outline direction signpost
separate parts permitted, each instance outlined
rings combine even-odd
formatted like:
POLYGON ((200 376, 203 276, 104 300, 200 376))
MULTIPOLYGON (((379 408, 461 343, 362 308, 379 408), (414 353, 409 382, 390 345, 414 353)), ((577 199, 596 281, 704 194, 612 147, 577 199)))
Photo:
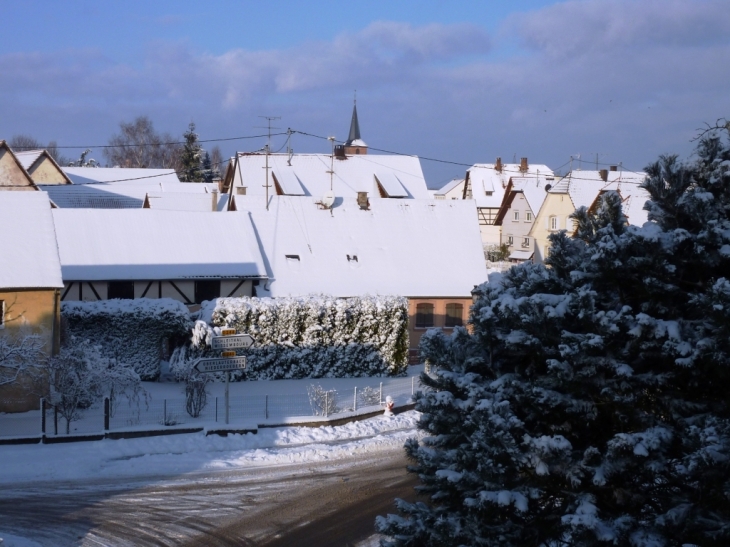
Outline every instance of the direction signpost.
POLYGON ((229 424, 229 389, 230 371, 246 369, 246 356, 236 356, 234 349, 251 347, 255 341, 249 334, 236 334, 235 329, 221 329, 222 336, 213 336, 211 343, 212 349, 223 350, 220 358, 200 358, 195 362, 194 367, 198 372, 203 373, 226 372, 225 397, 225 423, 229 424))

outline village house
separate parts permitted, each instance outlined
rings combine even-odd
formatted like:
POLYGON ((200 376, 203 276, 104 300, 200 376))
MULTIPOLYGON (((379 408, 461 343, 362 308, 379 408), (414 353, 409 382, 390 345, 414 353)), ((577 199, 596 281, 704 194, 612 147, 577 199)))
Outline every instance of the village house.
POLYGON ((475 199, 477 208, 479 226, 483 244, 486 248, 499 246, 502 241, 502 230, 500 225, 495 224, 496 219, 502 205, 510 178, 515 177, 528 178, 548 177, 554 175, 552 170, 544 164, 529 164, 528 158, 522 158, 520 164, 503 164, 501 158, 497 158, 494 164, 476 164, 467 170, 463 190, 463 199, 475 199))
POLYGON ((602 191, 618 190, 626 204, 624 212, 629 218, 629 223, 642 225, 647 219, 643 206, 649 194, 638 186, 646 177, 645 173, 628 171, 612 165, 609 170, 572 170, 569 174, 562 178, 549 190, 532 226, 529 235, 533 239, 534 249, 533 262, 542 263, 548 255, 550 243, 548 238, 550 234, 564 229, 571 235, 574 230, 574 224, 570 216, 580 207, 591 208, 602 191))
POLYGON ((52 210, 58 242, 63 280, 62 301, 92 301, 119 298, 174 298, 192 307, 204 301, 223 296, 253 296, 257 283, 268 278, 250 219, 246 215, 224 214, 211 215, 201 212, 137 209, 58 209, 52 210))
MULTIPOLYGON (((26 346, 39 344, 41 357, 48 357, 58 352, 60 343, 60 291, 63 287, 61 270, 49 198, 44 192, 0 192, 0 219, 2 223, 0 242, 0 337, 7 347, 21 345, 26 339, 26 346)), ((0 359, 0 412, 18 412, 38 408, 39 397, 47 391, 43 373, 36 367, 30 367, 26 372, 16 376, 18 362, 11 359, 7 361, 0 359)))
POLYGON ((455 178, 445 185, 433 193, 434 199, 449 200, 456 200, 463 199, 465 178, 455 178))
POLYGON ((0 190, 23 191, 37 191, 38 187, 33 181, 30 175, 12 150, 4 140, 0 140, 0 190))
POLYGON ((532 259, 533 253, 533 241, 529 234, 537 213, 540 209, 548 192, 555 180, 555 176, 538 174, 534 177, 511 177, 507 186, 501 207, 495 219, 495 226, 501 226, 501 244, 507 245, 510 253, 509 260, 517 263, 532 259))
POLYGON ((365 295, 399 295, 409 298, 410 359, 417 360, 417 349, 422 334, 430 328, 450 329, 467 323, 472 288, 486 280, 486 271, 473 201, 398 200, 339 197, 328 207, 314 197, 276 196, 271 199, 267 210, 264 202, 256 196, 235 196, 237 215, 251 216, 265 262, 268 281, 256 288, 259 296, 298 296, 321 293, 342 297, 365 295))
POLYGON ((43 149, 18 152, 14 152, 17 158, 36 185, 68 185, 73 184, 71 180, 49 153, 43 149))

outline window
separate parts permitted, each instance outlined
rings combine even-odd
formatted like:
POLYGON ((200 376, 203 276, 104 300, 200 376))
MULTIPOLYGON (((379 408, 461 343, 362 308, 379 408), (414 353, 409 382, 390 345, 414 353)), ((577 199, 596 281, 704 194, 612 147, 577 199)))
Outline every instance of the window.
POLYGON ((549 219, 549 229, 552 230, 557 230, 558 228, 558 217, 552 215, 549 219))
POLYGON ((433 304, 426 303, 422 303, 416 305, 416 328, 424 328, 433 327, 434 323, 434 308, 433 304))
POLYGON ((514 211, 513 215, 514 215, 513 221, 519 221, 520 217, 520 215, 519 211, 514 211))
POLYGON ((508 236, 507 240, 507 244, 508 246, 512 246, 514 242, 513 237, 514 236, 508 236))
POLYGON ((529 237, 525 237, 524 239, 523 237, 522 246, 524 248, 528 248, 530 245, 530 239, 529 237))
POLYGON ((456 303, 450 303, 446 305, 445 327, 450 328, 448 327, 463 326, 463 305, 456 303))
POLYGON ((199 280, 195 282, 195 303, 199 304, 207 300, 212 300, 220 297, 220 288, 221 284, 220 280, 199 280))
POLYGON ((0 300, 0 329, 3 329, 5 325, 5 302, 4 300, 0 300))
POLYGON ((528 211, 525 215, 525 222, 532 222, 533 218, 532 213, 528 211))
POLYGON ((134 281, 114 281, 112 282, 108 282, 107 289, 107 299, 134 299, 134 281))

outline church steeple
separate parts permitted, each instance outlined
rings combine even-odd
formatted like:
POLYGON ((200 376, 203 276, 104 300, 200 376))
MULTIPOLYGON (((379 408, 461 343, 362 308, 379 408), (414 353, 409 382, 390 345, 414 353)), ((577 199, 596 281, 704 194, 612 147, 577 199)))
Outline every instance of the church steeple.
POLYGON ((360 130, 356 105, 356 98, 354 99, 353 111, 348 139, 344 146, 344 151, 346 155, 356 155, 367 154, 367 145, 361 138, 360 130))

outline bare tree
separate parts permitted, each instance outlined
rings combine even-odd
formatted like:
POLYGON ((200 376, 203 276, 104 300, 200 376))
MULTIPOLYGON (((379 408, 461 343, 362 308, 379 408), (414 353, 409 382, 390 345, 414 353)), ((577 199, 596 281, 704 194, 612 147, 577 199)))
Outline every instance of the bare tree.
POLYGON ((216 179, 220 178, 222 172, 225 170, 223 157, 219 146, 215 145, 210 151, 211 167, 213 174, 213 178, 216 179))
POLYGON ((10 148, 17 152, 33 150, 45 149, 59 165, 66 165, 68 162, 67 158, 60 154, 57 144, 55 140, 50 141, 46 147, 38 140, 28 135, 21 134, 19 135, 15 135, 10 139, 9 144, 10 148))
POLYGON ((120 133, 113 136, 109 141, 110 147, 104 150, 104 154, 110 165, 124 167, 153 168, 168 168, 179 170, 180 164, 181 145, 175 143, 176 139, 167 133, 159 134, 155 131, 151 120, 146 116, 140 116, 130 123, 120 122, 120 133))
POLYGON ((40 372, 40 366, 45 357, 43 349, 44 345, 40 334, 26 333, 21 331, 14 335, 0 337, 0 386, 14 383, 18 381, 21 375, 28 374, 35 376, 40 372))

